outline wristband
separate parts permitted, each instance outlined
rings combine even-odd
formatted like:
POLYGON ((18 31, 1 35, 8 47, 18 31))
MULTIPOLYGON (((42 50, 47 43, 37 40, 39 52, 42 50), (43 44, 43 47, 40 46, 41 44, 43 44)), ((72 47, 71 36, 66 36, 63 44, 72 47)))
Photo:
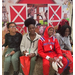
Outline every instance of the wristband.
POLYGON ((48 56, 46 56, 46 58, 48 61, 50 57, 48 56))
POLYGON ((63 57, 61 56, 59 56, 59 59, 63 59, 63 57))

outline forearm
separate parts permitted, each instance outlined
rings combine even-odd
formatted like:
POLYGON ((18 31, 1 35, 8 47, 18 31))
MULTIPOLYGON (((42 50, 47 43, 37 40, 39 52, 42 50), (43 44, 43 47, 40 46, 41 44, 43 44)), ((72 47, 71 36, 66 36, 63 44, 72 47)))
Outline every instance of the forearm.
POLYGON ((15 47, 13 51, 18 52, 16 51, 20 51, 20 47, 17 47, 16 49, 15 47))

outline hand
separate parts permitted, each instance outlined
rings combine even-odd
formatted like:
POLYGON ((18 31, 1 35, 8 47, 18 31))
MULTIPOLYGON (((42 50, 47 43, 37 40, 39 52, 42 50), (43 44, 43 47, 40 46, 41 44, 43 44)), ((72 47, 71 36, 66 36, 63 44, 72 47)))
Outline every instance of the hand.
POLYGON ((32 54, 29 54, 30 59, 31 58, 35 56, 35 53, 30 53, 32 54))
POLYGON ((55 61, 53 62, 57 61, 53 58, 49 58, 49 61, 51 62, 55 61))
POLYGON ((4 52, 5 47, 3 45, 2 49, 4 52))
POLYGON ((58 63, 62 69, 63 66, 62 59, 58 58, 57 64, 58 63))
POLYGON ((13 51, 9 54, 12 55, 16 52, 14 51, 13 51))
POLYGON ((27 52, 27 50, 23 51, 23 52, 24 56, 27 52))
POLYGON ((67 54, 63 53, 63 56, 66 57, 66 55, 67 54))
POLYGON ((5 47, 2 47, 2 54, 3 56, 4 52, 5 47))
POLYGON ((73 51, 71 51, 72 56, 73 55, 73 51))

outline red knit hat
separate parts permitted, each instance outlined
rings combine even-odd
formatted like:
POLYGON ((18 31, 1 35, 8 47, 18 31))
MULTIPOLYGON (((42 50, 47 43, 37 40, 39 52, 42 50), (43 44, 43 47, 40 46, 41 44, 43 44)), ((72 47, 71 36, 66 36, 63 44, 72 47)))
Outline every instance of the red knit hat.
POLYGON ((64 25, 65 25, 66 22, 68 26, 69 25, 69 21, 65 19, 62 19, 59 24, 58 29, 58 30, 64 25))

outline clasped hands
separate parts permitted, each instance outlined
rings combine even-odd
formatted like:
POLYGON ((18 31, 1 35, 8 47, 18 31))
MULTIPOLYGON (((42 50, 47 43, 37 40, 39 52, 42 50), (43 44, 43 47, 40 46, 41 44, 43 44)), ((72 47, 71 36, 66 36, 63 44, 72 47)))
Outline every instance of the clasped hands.
POLYGON ((57 62, 57 64, 59 67, 63 67, 62 60, 63 59, 57 58, 58 59, 50 58, 49 57, 49 61, 52 62, 57 62))
POLYGON ((35 53, 30 53, 30 54, 25 50, 24 52, 23 50, 23 54, 26 56, 29 56, 31 58, 35 56, 35 53))

